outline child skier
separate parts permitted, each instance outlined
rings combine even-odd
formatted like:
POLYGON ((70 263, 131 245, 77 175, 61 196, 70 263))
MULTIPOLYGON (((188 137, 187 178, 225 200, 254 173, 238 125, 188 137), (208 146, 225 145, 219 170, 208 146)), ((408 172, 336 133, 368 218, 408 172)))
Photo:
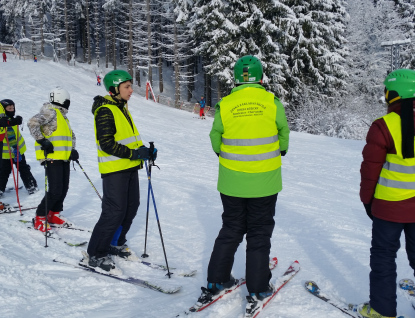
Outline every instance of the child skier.
POLYGON ((38 56, 34 55, 34 62, 37 62, 37 57, 38 56))
MULTIPOLYGON (((102 177, 103 189, 102 211, 99 219, 94 228, 88 247, 87 254, 82 261, 86 266, 97 267, 114 274, 119 272, 110 255, 114 255, 124 258, 132 259, 137 258, 128 247, 126 243, 126 236, 136 215, 140 203, 138 170, 143 168, 143 160, 150 159, 150 149, 144 146, 141 137, 127 108, 127 103, 132 94, 132 78, 128 72, 121 70, 114 70, 105 75, 103 82, 105 88, 110 94, 104 97, 96 95, 92 109, 95 121, 95 135, 98 152, 98 167, 102 177), (116 234, 119 229, 120 233, 116 234)), ((152 159, 156 158, 157 151, 155 148, 152 159)))
POLYGON ((222 227, 216 239, 207 270, 207 287, 202 287, 202 293, 195 306, 201 307, 223 294, 238 282, 231 275, 235 252, 246 234, 247 247, 246 252, 246 286, 248 291, 246 313, 251 315, 273 294, 274 288, 270 282, 272 275, 269 268, 269 256, 271 245, 271 238, 274 228, 274 217, 278 193, 282 190, 281 157, 285 155, 288 149, 290 132, 283 105, 275 95, 266 91, 262 85, 263 71, 261 60, 250 55, 239 58, 234 67, 235 88, 215 106, 216 110, 210 137, 213 150, 219 156, 219 175, 217 187, 223 204, 222 227), (257 109, 258 102, 264 105, 260 112, 245 112, 247 108, 257 109))
POLYGON ((206 103, 206 99, 205 101, 204 96, 201 96, 201 100, 199 101, 200 109, 200 115, 199 113, 200 119, 206 119, 205 117, 204 110, 206 103))
MULTIPOLYGON (((32 194, 38 191, 37 183, 30 170, 30 166, 26 162, 24 154, 26 150, 25 140, 18 130, 18 125, 7 127, 7 139, 3 142, 2 160, 0 172, 0 197, 2 196, 5 190, 12 168, 10 160, 10 152, 15 166, 18 167, 19 172, 24 185, 29 194, 32 194)), ((9 99, 5 99, 0 101, 5 110, 6 117, 4 117, 8 122, 15 120, 15 105, 13 101, 9 99)))
POLYGON ((373 220, 372 229, 372 239, 370 253, 370 263, 371 271, 369 276, 370 286, 370 301, 360 306, 359 313, 364 317, 379 318, 396 317, 397 313, 396 289, 397 287, 396 256, 400 246, 400 238, 402 231, 405 233, 407 253, 410 267, 415 271, 415 187, 414 183, 415 177, 414 116, 415 98, 415 71, 407 69, 400 69, 392 72, 385 78, 385 97, 388 107, 386 115, 374 121, 369 129, 363 151, 363 161, 361 167, 361 181, 360 196, 369 217, 373 220))
POLYGON ((70 104, 70 95, 66 90, 60 87, 56 87, 50 94, 50 102, 43 105, 39 113, 30 119, 27 124, 31 134, 35 141, 36 158, 43 166, 47 160, 46 170, 48 181, 47 203, 44 196, 36 211, 36 217, 33 219, 34 227, 38 230, 45 232, 50 230, 49 223, 58 226, 72 225, 59 214, 63 209, 63 202, 65 198, 69 187, 70 167, 70 160, 75 160, 79 159, 79 155, 75 147, 76 138, 71 128, 67 115, 70 104), (46 215, 48 219, 48 226, 46 230, 46 215), (48 213, 46 213, 45 204, 47 204, 48 213))
POLYGON ((2 55, 3 55, 3 62, 7 62, 7 58, 5 50, 2 55))
POLYGON ((101 86, 101 78, 98 74, 97 79, 97 86, 101 86))

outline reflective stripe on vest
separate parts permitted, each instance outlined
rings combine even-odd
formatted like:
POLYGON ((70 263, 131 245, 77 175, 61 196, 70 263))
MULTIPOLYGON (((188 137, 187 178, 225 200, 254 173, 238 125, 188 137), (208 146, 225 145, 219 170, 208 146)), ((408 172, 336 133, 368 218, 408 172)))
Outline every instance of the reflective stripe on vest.
MULTIPOLYGON (((20 154, 24 154, 26 150, 26 146, 25 141, 22 135, 19 132, 19 137, 18 141, 19 147, 19 152, 20 154)), ((9 150, 9 148, 7 144, 7 141, 3 141, 3 146, 2 159, 10 159, 9 150)), ((12 126, 11 128, 13 129, 15 136, 17 136, 17 126, 12 126)), ((15 158, 14 154, 12 149, 10 149, 11 154, 12 158, 15 158)))
POLYGON ((278 169, 281 165, 281 160, 278 135, 278 131, 275 120, 277 108, 274 102, 274 95, 260 88, 248 87, 247 88, 234 92, 223 99, 220 104, 220 112, 224 129, 219 160, 221 165, 232 170, 250 173, 255 173, 266 172, 278 169))
MULTIPOLYGON (((114 118, 116 129, 116 133, 114 136, 114 141, 131 149, 136 149, 143 145, 141 138, 129 112, 128 112, 133 128, 121 110, 115 105, 111 105, 107 104, 100 107, 95 111, 95 116, 101 107, 106 107, 110 109, 114 118)), ((96 140, 98 156, 99 173, 104 174, 124 170, 138 166, 142 164, 142 160, 132 160, 111 155, 102 150, 97 139, 96 140)), ((96 135, 96 122, 95 124, 95 137, 96 135)))
MULTIPOLYGON (((51 109, 54 109, 56 113, 57 124, 57 128, 50 136, 46 136, 42 133, 46 139, 47 139, 53 144, 54 148, 54 152, 47 155, 47 159, 64 160, 69 160, 70 155, 73 147, 72 140, 72 132, 69 120, 64 117, 60 111, 60 110, 52 106, 51 109)), ((41 148, 41 145, 35 142, 35 146, 36 158, 38 160, 45 159, 44 152, 41 148)))
MULTIPOLYGON (((402 151, 401 120, 399 115, 393 112, 387 115, 382 117, 384 120, 390 132, 393 139, 397 154, 387 154, 386 159, 380 174, 377 186, 376 187, 374 197, 378 199, 389 201, 400 201, 415 197, 415 158, 403 159, 402 151)), ((414 149, 415 147, 415 137, 414 139, 414 149)))

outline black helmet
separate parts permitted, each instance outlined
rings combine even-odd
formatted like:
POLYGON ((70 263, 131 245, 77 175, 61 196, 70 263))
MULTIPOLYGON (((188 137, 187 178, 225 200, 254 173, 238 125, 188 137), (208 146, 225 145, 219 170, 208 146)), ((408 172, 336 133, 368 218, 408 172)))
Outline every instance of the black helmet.
POLYGON ((10 99, 4 99, 0 101, 1 105, 5 108, 7 106, 11 105, 15 106, 15 103, 10 99))

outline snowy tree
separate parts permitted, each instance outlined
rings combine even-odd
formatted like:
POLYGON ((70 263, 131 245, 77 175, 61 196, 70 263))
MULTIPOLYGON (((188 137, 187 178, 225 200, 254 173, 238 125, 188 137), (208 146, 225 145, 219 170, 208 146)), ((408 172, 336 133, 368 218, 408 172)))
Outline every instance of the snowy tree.
POLYGON ((408 39, 412 39, 411 44, 405 48, 402 53, 403 60, 402 63, 402 67, 407 68, 415 69, 415 0, 395 0, 396 5, 396 9, 400 16, 403 20, 402 33, 400 39, 404 37, 408 39))

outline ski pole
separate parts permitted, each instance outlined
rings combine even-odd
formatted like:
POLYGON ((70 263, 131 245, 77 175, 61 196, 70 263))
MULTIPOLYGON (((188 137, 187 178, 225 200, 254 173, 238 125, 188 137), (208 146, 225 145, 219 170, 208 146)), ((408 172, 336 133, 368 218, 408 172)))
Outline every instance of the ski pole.
POLYGON ((22 214, 21 207, 18 192, 18 187, 16 183, 16 177, 14 171, 13 161, 11 151, 11 149, 7 133, 7 127, 6 129, 6 133, 5 135, 8 147, 9 155, 11 164, 11 168, 13 175, 15 189, 16 193, 17 201, 19 207, 20 213, 21 216, 22 214))
POLYGON ((102 198, 95 186, 93 184, 91 180, 86 173, 81 165, 77 159, 76 162, 79 166, 88 180, 91 185, 97 194, 98 196, 101 200, 102 202, 102 198))
POLYGON ((169 269, 165 247, 162 233, 156 206, 154 195, 151 183, 151 176, 149 173, 148 167, 147 166, 147 162, 145 162, 146 169, 148 177, 149 185, 153 202, 154 207, 159 231, 165 259, 166 263, 167 271, 168 272, 167 275, 170 279, 172 274, 169 269))
POLYGON ((44 168, 45 166, 45 199, 44 197, 45 203, 45 248, 48 247, 47 243, 48 233, 47 228, 48 230, 48 206, 47 202, 48 194, 47 196, 48 190, 48 183, 47 164, 47 152, 48 151, 44 150, 45 162, 44 168))
MULTIPOLYGON (((148 229, 149 210, 150 194, 150 183, 149 181, 148 184, 148 188, 147 203, 146 222, 145 239, 144 252, 141 256, 142 258, 146 258, 149 256, 146 252, 147 239, 148 229)), ((148 179, 150 182, 150 179, 149 175, 151 175, 151 165, 149 165, 149 170, 147 174, 148 174, 148 179)), ((150 150, 152 144, 150 142, 150 150)), ((154 148, 154 143, 153 146, 154 148)))

